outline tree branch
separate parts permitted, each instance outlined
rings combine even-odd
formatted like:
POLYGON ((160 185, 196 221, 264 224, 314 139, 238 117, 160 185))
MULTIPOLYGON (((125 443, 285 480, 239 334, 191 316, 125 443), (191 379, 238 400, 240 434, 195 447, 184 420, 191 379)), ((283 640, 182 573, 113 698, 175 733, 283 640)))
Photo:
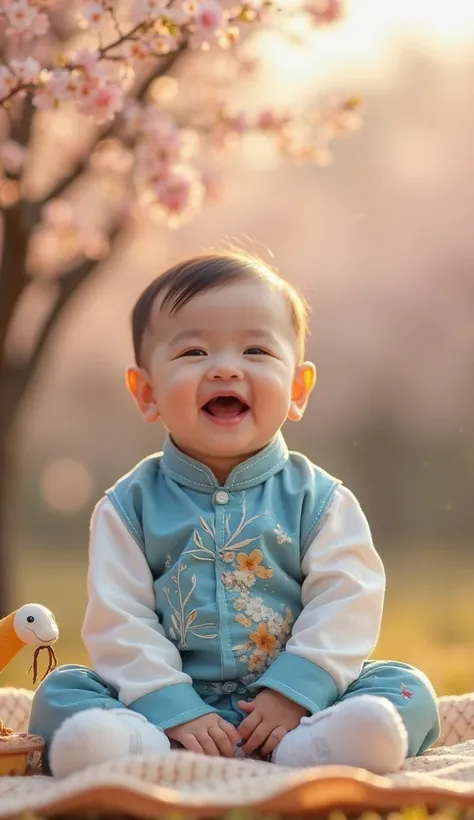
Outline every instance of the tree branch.
POLYGON ((162 59, 162 61, 155 72, 154 70, 138 87, 135 93, 136 99, 142 102, 153 82, 168 73, 173 68, 175 68, 177 63, 187 49, 187 44, 185 41, 176 51, 171 53, 162 59))
MULTIPOLYGON (((41 209, 47 202, 60 196, 87 170, 89 161, 89 155, 85 158, 81 158, 68 176, 62 179, 51 189, 43 200, 35 204, 38 209, 38 218, 41 209)), ((156 70, 151 73, 138 87, 135 94, 136 99, 142 101, 153 82, 160 77, 165 75, 176 63, 187 47, 183 45, 181 48, 164 58, 156 70)), ((114 121, 99 133, 98 139, 105 139, 117 133, 117 123, 114 121)))
POLYGON ((30 140, 32 123, 36 110, 33 104, 31 97, 27 97, 24 102, 22 108, 21 115, 17 123, 13 127, 11 135, 12 139, 23 146, 27 146, 30 140))
MULTIPOLYGON (((38 202, 20 202, 17 206, 4 211, 4 239, 3 256, 0 268, 0 362, 4 361, 4 350, 8 330, 14 310, 28 281, 25 265, 28 237, 35 224, 39 221, 42 207, 51 199, 62 195, 87 169, 88 159, 81 159, 71 173, 54 187, 44 199, 38 202)), ((45 346, 61 312, 75 291, 88 277, 97 264, 88 260, 61 279, 61 289, 58 299, 50 313, 41 332, 37 347, 23 374, 20 399, 26 389, 41 357, 45 346)), ((179 50, 167 56, 151 74, 139 83, 135 93, 137 99, 143 100, 152 83, 165 74, 175 65, 186 49, 185 43, 179 50)), ((31 101, 27 102, 18 127, 18 136, 22 143, 27 140, 35 110, 31 101)), ((102 139, 116 132, 118 123, 114 122, 99 134, 102 139)), ((115 229, 110 236, 111 241, 116 234, 115 229)))
MULTIPOLYGON (((63 311, 76 292, 85 281, 90 278, 100 263, 95 260, 88 259, 59 280, 60 290, 58 297, 46 318, 33 352, 30 358, 23 368, 23 375, 20 394, 17 400, 21 400, 37 369, 50 338, 63 311)), ((109 241, 114 244, 120 231, 120 227, 116 226, 109 232, 109 241)), ((109 256, 113 253, 112 249, 109 256)))

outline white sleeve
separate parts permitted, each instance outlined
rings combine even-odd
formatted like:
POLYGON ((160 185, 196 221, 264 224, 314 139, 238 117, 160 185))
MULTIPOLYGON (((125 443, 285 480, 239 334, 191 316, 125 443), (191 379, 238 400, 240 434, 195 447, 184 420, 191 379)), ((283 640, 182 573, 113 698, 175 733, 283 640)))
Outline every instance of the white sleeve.
POLYGON ((343 693, 360 675, 363 663, 374 650, 379 636, 385 591, 385 573, 382 561, 375 549, 367 520, 357 500, 347 488, 340 486, 335 492, 326 520, 303 558, 302 569, 305 577, 302 587, 303 611, 294 624, 292 635, 287 644, 286 651, 302 657, 326 671, 335 682, 339 693, 343 693))
POLYGON ((182 663, 179 651, 171 641, 167 639, 155 611, 155 598, 152 574, 143 553, 122 522, 109 499, 105 497, 96 507, 91 524, 88 581, 88 603, 82 631, 82 637, 94 669, 103 679, 117 688, 120 699, 126 706, 146 695, 174 684, 192 684, 191 678, 182 671, 182 663))

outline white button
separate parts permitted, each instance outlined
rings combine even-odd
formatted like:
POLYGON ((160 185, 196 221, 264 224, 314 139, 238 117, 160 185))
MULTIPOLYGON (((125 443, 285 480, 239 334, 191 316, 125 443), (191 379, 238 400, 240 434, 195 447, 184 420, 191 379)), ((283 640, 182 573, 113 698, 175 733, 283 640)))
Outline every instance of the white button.
POLYGON ((216 493, 215 499, 218 504, 223 505, 227 504, 229 500, 229 494, 225 491, 221 490, 216 493))

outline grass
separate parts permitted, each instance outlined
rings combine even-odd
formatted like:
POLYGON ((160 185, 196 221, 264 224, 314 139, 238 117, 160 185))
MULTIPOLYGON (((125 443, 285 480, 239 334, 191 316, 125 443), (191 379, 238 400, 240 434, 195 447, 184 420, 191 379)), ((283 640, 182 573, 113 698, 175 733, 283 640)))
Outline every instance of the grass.
MULTIPOLYGON (((379 643, 375 654, 377 658, 390 658, 414 664, 426 672, 440 695, 461 693, 474 690, 474 633, 472 615, 472 579, 474 572, 474 564, 467 566, 459 561, 454 562, 448 554, 434 557, 417 549, 411 559, 400 558, 387 567, 389 582, 385 614, 379 643)), ((86 602, 86 558, 66 551, 49 556, 30 552, 13 568, 14 582, 14 607, 33 601, 45 604, 55 613, 60 629, 60 638, 56 647, 59 663, 88 663, 88 659, 80 638, 80 629, 86 602)), ((31 651, 25 648, 3 673, 2 685, 28 686, 31 682, 28 672, 31 651)))

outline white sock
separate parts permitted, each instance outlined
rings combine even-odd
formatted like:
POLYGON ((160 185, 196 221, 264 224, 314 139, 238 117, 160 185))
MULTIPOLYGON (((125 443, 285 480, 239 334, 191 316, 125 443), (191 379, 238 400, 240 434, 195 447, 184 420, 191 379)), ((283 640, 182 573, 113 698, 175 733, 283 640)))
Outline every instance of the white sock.
POLYGON ((165 754, 170 750, 170 742, 165 734, 141 715, 128 709, 117 708, 108 710, 97 708, 93 708, 76 713, 64 721, 54 734, 49 748, 49 765, 54 776, 63 777, 83 769, 100 763, 129 755, 146 753, 165 754))
POLYGON ((397 771, 405 760, 408 748, 408 736, 402 720, 396 709, 387 699, 370 695, 361 695, 342 702, 310 717, 302 718, 300 725, 285 736, 273 753, 272 761, 280 765, 299 767, 322 765, 344 765, 363 768, 379 775, 397 771))

